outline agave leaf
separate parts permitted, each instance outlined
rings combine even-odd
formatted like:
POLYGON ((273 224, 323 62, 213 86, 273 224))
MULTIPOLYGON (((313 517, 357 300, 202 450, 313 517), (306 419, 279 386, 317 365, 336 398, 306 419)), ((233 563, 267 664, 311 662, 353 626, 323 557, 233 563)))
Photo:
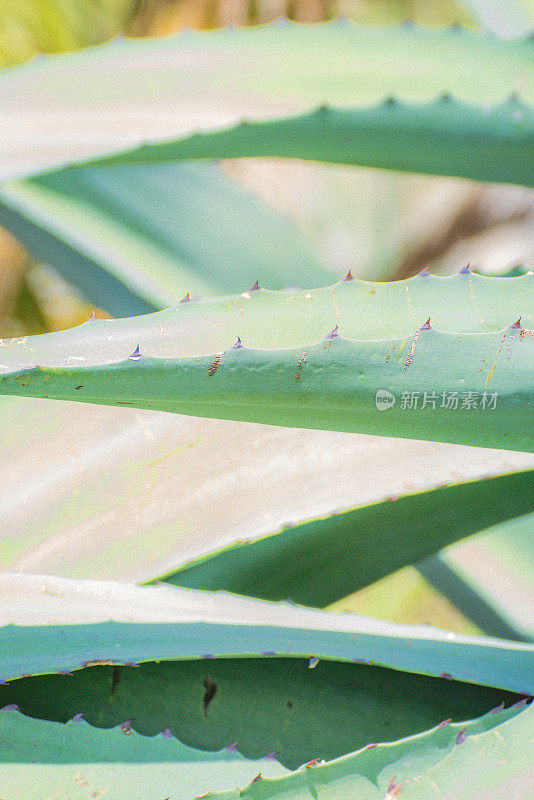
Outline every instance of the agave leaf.
POLYGON ((122 40, 69 55, 48 57, 4 72, 0 79, 2 139, 10 146, 0 152, 2 178, 19 176, 149 142, 156 144, 127 159, 168 158, 211 157, 270 154, 326 159, 370 165, 531 183, 533 166, 527 154, 532 141, 532 43, 528 39, 508 42, 460 29, 427 30, 410 25, 365 27, 340 20, 314 26, 285 23, 206 33, 194 32, 159 40, 140 41, 122 40), (228 135, 224 130, 245 118, 280 121, 262 128, 244 126, 228 135), (221 132, 221 138, 184 141, 197 130, 221 132), (525 103, 502 105, 510 94, 521 90, 525 103), (404 102, 382 106, 383 99, 394 93, 404 102), (443 93, 457 97, 459 102, 433 102, 443 93), (170 149, 158 149, 158 141, 175 139, 170 149), (332 106, 331 112, 312 111, 325 104, 332 106), (376 146, 385 139, 386 152, 376 146))
POLYGON ((490 527, 498 522, 525 514, 534 509, 534 470, 479 481, 469 482, 387 500, 379 503, 304 522, 251 542, 238 542, 184 566, 160 579, 179 586, 213 591, 223 589, 234 593, 271 600, 289 600, 306 605, 324 607, 404 566, 428 557, 454 542, 490 527))
POLYGON ((0 223, 24 243, 34 256, 53 265, 65 279, 77 286, 90 301, 115 316, 138 314, 172 305, 186 295, 239 291, 261 273, 273 288, 282 288, 293 282, 303 286, 324 285, 332 280, 332 273, 320 265, 291 222, 223 175, 216 166, 203 164, 169 164, 101 169, 83 169, 0 185, 0 223))
MULTIPOLYGON (((70 331, 3 342, 1 353, 0 393, 135 407, 285 426, 359 432, 530 451, 534 437, 534 416, 531 412, 534 371, 533 334, 518 321, 501 331, 494 328, 514 308, 525 309, 534 284, 531 277, 493 279, 465 274, 446 279, 423 277, 387 284, 346 281, 311 292, 261 292, 254 287, 243 295, 211 302, 191 303, 143 317, 116 321, 95 320, 70 331), (439 331, 426 324, 413 328, 412 317, 421 314, 422 320, 435 309, 439 331), (485 315, 485 310, 500 288, 497 304, 485 315), (385 397, 390 408, 382 408, 377 399, 385 397), (396 331, 396 338, 387 339, 388 331, 396 331), (516 425, 519 413, 524 425, 516 425), (325 322, 335 323, 330 332, 325 322), (402 297, 400 308, 393 303, 402 297)), ((532 316, 526 309, 523 324, 532 316)))
POLYGON ((203 658, 207 654, 222 656, 260 655, 266 652, 286 656, 313 656, 345 661, 364 660, 395 669, 436 676, 446 673, 456 679, 522 692, 532 689, 533 645, 481 637, 461 636, 425 626, 397 625, 354 615, 341 615, 279 603, 275 604, 226 594, 201 592, 169 586, 136 587, 112 582, 74 581, 68 579, 5 573, 0 578, 2 601, 0 616, 1 679, 10 680, 23 674, 42 674, 64 669, 78 669, 92 662, 135 663, 150 660, 203 658), (392 647, 391 637, 404 646, 392 647))
POLYGON ((14 622, 0 629, 0 660, 5 678, 23 675, 0 688, 0 704, 17 704, 25 714, 64 722, 79 712, 92 724, 108 728, 134 718, 137 732, 152 736, 167 727, 187 745, 215 751, 236 741, 241 753, 253 759, 277 750, 280 762, 291 768, 317 756, 318 743, 325 758, 335 757, 377 739, 393 739, 423 730, 447 716, 458 719, 475 716, 504 701, 507 705, 518 698, 509 692, 521 684, 526 692, 531 684, 534 646, 487 638, 459 636, 432 628, 393 625, 351 615, 340 615, 225 595, 181 590, 171 587, 145 587, 4 574, 2 578, 2 620, 14 622))
MULTIPOLYGON (((228 798, 251 797, 284 797, 286 792, 297 798, 310 798, 310 779, 319 789, 328 789, 332 798, 344 798, 349 789, 358 790, 358 797, 382 799, 389 785, 408 787, 418 773, 416 788, 427 787, 433 771, 438 771, 446 758, 452 758, 457 767, 459 744, 466 745, 476 774, 484 764, 483 749, 498 740, 500 760, 499 778, 502 784, 513 768, 516 780, 522 763, 528 765, 526 747, 531 729, 531 709, 498 709, 480 718, 461 723, 451 723, 393 743, 376 745, 342 757, 336 761, 301 768, 291 775, 272 758, 253 762, 244 760, 238 753, 227 750, 215 753, 202 752, 181 744, 167 730, 164 736, 148 738, 136 733, 133 725, 127 737, 121 728, 105 731, 93 728, 82 719, 68 721, 65 725, 26 717, 16 710, 5 707, 0 713, 2 775, 10 800, 33 800, 59 792, 66 797, 80 788, 105 786, 108 800, 122 800, 126 793, 131 800, 157 800, 170 792, 175 800, 189 800, 194 794, 228 798), (236 782, 245 785, 247 772, 252 779, 244 793, 234 788, 236 782)), ((451 769, 445 777, 444 787, 452 780, 451 769)))
POLYGON ((475 797, 500 797, 514 786, 514 793, 518 800, 527 800, 531 795, 532 783, 529 756, 534 729, 533 710, 531 706, 510 717, 506 711, 497 712, 495 724, 489 715, 465 724, 452 725, 393 743, 380 745, 345 756, 332 762, 305 764, 292 774, 278 778, 263 778, 252 782, 241 790, 209 794, 215 800, 236 800, 243 797, 252 800, 281 800, 286 797, 292 800, 306 800, 319 797, 325 792, 333 800, 394 800, 400 796, 415 800, 423 800, 438 793, 449 800, 470 800, 475 797))
POLYGON ((127 737, 119 726, 111 731, 94 728, 82 719, 70 720, 66 724, 34 719, 8 707, 0 710, 0 766, 3 796, 12 800, 37 800, 57 794, 64 798, 74 799, 84 792, 93 792, 93 797, 99 797, 102 792, 108 800, 144 800, 167 797, 171 791, 173 800, 188 800, 207 791, 232 789, 239 783, 249 783, 261 770, 263 775, 271 777, 284 775, 287 771, 275 760, 250 761, 236 751, 204 752, 184 745, 166 731, 161 735, 150 738, 133 733, 127 737))
POLYGON ((388 99, 381 104, 361 109, 340 109, 324 106, 300 116, 265 122, 245 122, 221 132, 195 134, 187 138, 143 146, 94 161, 95 165, 131 164, 207 158, 279 157, 305 159, 404 171, 454 176, 486 181, 534 185, 533 151, 534 147, 534 108, 514 97, 489 109, 459 101, 447 93, 437 100, 417 104, 388 99))
MULTIPOLYGON (((179 565, 243 538, 263 537, 287 523, 328 516, 335 510, 372 503, 378 499, 424 490, 437 485, 534 467, 533 455, 321 431, 275 428, 212 420, 204 421, 156 412, 19 398, 2 397, 0 404, 0 545, 3 570, 142 582, 175 569, 179 565), (17 423, 24 418, 24 431, 17 423)), ((449 614, 432 616, 435 624, 456 630, 457 624, 449 614)), ((410 621, 428 621, 427 604, 422 602, 421 616, 410 621)))

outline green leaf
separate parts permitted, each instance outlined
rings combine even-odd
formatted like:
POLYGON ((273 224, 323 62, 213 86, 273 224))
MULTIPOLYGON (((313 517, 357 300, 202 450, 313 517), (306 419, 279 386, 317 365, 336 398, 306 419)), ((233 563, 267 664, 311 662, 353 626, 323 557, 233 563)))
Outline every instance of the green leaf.
POLYGON ((169 583, 194 589, 221 590, 269 600, 289 600, 306 605, 324 607, 402 567, 426 558, 452 543, 509 519, 534 510, 534 470, 464 483, 397 498, 304 522, 251 542, 236 543, 184 566, 160 579, 169 583))
POLYGON ((530 781, 529 755, 534 731, 533 708, 529 707, 509 718, 507 712, 499 712, 494 722, 489 716, 464 724, 451 725, 391 744, 382 745, 345 756, 333 762, 304 765, 295 773, 279 778, 256 780, 240 790, 208 795, 215 800, 236 800, 243 797, 249 800, 290 800, 306 800, 326 796, 332 800, 394 800, 400 796, 413 800, 426 800, 433 795, 445 797, 449 800, 471 800, 475 797, 502 797, 514 787, 520 800, 528 800, 530 781))
POLYGON ((71 581, 37 576, 5 575, 1 578, 2 620, 13 622, 0 629, 1 678, 12 679, 0 688, 0 706, 15 704, 29 716, 65 722, 79 713, 97 727, 112 727, 134 719, 137 732, 152 736, 167 728, 187 745, 215 751, 234 742, 245 756, 258 759, 275 750, 281 763, 291 768, 318 756, 333 758, 373 741, 417 733, 447 717, 459 720, 477 716, 502 702, 509 704, 519 698, 510 691, 531 689, 534 646, 493 639, 459 636, 432 628, 390 624, 352 615, 340 615, 225 595, 181 590, 171 587, 135 587, 122 584, 71 581))
POLYGON ((91 302, 117 316, 143 313, 171 305, 186 295, 240 291, 261 273, 273 288, 282 288, 293 282, 303 286, 324 285, 332 280, 332 273, 320 265, 291 222, 241 188, 212 165, 188 164, 169 164, 79 170, 52 174, 25 181, 14 181, 0 185, 0 224, 7 228, 39 259, 53 265, 65 279, 77 286, 91 302))
POLYGON ((69 55, 49 57, 17 69, 6 70, 0 79, 3 112, 0 139, 10 143, 2 178, 14 177, 149 143, 143 150, 117 159, 215 157, 269 154, 325 159, 375 166, 529 183, 533 180, 531 152, 533 131, 531 104, 534 100, 532 42, 527 39, 508 42, 461 29, 428 30, 411 25, 362 27, 341 20, 314 26, 286 23, 204 33, 188 33, 160 40, 121 41, 69 55), (226 133, 244 118, 266 122, 266 127, 248 126, 226 133), (199 129, 214 136, 186 140, 199 129), (504 102, 519 90, 525 101, 504 102), (400 98, 398 103, 381 105, 392 93, 400 98), (434 101, 443 94, 455 96, 457 101, 434 101), (158 142, 174 139, 172 146, 160 150, 158 142), (330 111, 315 110, 326 104, 330 111))
POLYGON ((125 736, 122 729, 104 730, 94 728, 82 719, 71 720, 64 724, 26 717, 9 707, 0 711, 0 766, 3 796, 10 800, 36 800, 55 795, 74 800, 92 792, 94 797, 104 796, 109 800, 144 800, 166 798, 171 791, 173 800, 190 800, 193 796, 207 791, 233 789, 237 783, 248 784, 261 770, 263 775, 273 777, 285 774, 286 770, 275 760, 250 761, 233 751, 203 752, 184 745, 166 731, 164 735, 147 737, 134 733, 125 736))
POLYGON ((275 653, 280 656, 312 656, 343 661, 362 660, 390 668, 436 676, 446 673, 455 679, 522 692, 534 689, 532 671, 534 645, 481 637, 462 636, 425 626, 398 625, 355 615, 341 615, 279 603, 275 604, 221 593, 212 594, 169 586, 135 587, 119 583, 82 581, 5 573, 0 579, 0 624, 1 680, 10 680, 25 674, 38 674, 78 668, 94 661, 119 664, 166 659, 197 659, 207 656, 242 656, 275 653))
POLYGON ((523 318, 523 325, 530 320, 529 302, 534 284, 532 277, 492 279, 466 273, 443 279, 421 275, 407 281, 380 285, 348 280, 311 292, 273 292, 254 290, 216 301, 185 303, 176 308, 143 317, 115 321, 95 320, 70 331, 4 342, 1 353, 0 393, 155 409, 190 415, 294 427, 327 429, 530 451, 534 440, 534 416, 531 411, 534 382, 534 335, 517 321, 508 328, 494 330, 504 319, 523 318), (377 407, 377 391, 396 398, 392 408, 377 407), (430 315, 433 325, 413 326, 413 318, 422 321, 430 315))
MULTIPOLYGON (((274 760, 246 761, 235 752, 204 753, 186 746, 168 735, 148 738, 136 733, 132 727, 126 737, 120 727, 107 731, 95 729, 80 719, 68 721, 65 725, 29 718, 8 707, 0 711, 0 728, 2 739, 0 758, 5 789, 9 790, 9 800, 34 800, 57 793, 66 798, 79 798, 79 791, 105 786, 108 800, 121 800, 125 795, 131 800, 158 800, 169 793, 176 800, 189 800, 208 791, 210 797, 283 798, 287 794, 296 799, 313 797, 313 790, 327 790, 332 798, 354 797, 346 792, 358 790, 358 797, 383 799, 389 788, 395 785, 406 791, 412 789, 427 790, 434 774, 452 761, 465 788, 491 780, 504 788, 513 773, 516 781, 528 763, 528 742, 532 725, 531 707, 496 710, 480 718, 466 722, 442 725, 423 733, 388 744, 379 744, 342 757, 335 761, 301 768, 290 775, 274 760), (492 763, 492 775, 487 774, 487 749, 495 759, 499 755, 499 767, 492 763), (233 788, 236 782, 245 785, 247 772, 252 781, 243 792, 233 788), (469 757, 472 768, 469 772, 462 767, 469 757), (225 789, 224 783, 231 788, 221 796, 213 793, 225 789)), ((444 773, 443 791, 451 785, 454 773, 450 768, 444 773)))
POLYGON ((474 180, 534 185, 534 108, 514 97, 489 109, 459 101, 446 93, 439 100, 417 104, 388 99, 379 105, 361 109, 341 109, 325 106, 301 116, 260 123, 247 122, 220 132, 193 135, 189 138, 148 145, 95 161, 95 165, 130 164, 213 158, 274 157, 297 158, 396 170, 462 177, 474 180))

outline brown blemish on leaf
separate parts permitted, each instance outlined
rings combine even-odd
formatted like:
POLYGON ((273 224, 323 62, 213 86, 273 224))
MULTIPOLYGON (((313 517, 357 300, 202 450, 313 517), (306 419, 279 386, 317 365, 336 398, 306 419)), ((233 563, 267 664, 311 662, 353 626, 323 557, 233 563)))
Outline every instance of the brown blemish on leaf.
POLYGON ((121 678, 121 671, 119 666, 114 666, 112 671, 111 694, 112 698, 114 696, 116 688, 120 682, 121 678))
POLYGON ((211 364, 207 370, 209 376, 212 377, 215 375, 220 365, 222 360, 223 354, 221 353, 216 356, 211 364))
POLYGON ((303 354, 297 362, 297 371, 294 376, 295 380, 297 382, 301 379, 302 375, 303 366, 307 359, 307 352, 303 350, 303 354))
POLYGON ((210 675, 204 679, 203 684, 206 690, 204 694, 203 702, 203 706, 204 716, 207 717, 208 709, 209 705, 213 699, 217 691, 217 686, 210 675))

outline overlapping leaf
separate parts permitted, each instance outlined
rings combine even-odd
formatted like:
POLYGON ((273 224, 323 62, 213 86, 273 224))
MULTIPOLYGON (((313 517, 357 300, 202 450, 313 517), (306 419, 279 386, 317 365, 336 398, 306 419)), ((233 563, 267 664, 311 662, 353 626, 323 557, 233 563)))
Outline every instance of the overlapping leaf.
POLYGON ((299 607, 169 587, 142 587, 5 574, 1 580, 2 622, 12 622, 0 629, 1 676, 10 682, 0 688, 0 703, 15 704, 31 716, 64 722, 78 713, 97 726, 110 727, 135 718, 136 731, 152 736, 167 727, 188 745, 214 751, 232 743, 247 757, 258 758, 275 749, 284 765, 293 768, 315 756, 320 741, 323 758, 333 758, 376 739, 393 739, 423 730, 447 716, 457 719, 476 716, 503 702, 514 702, 518 692, 532 691, 533 646, 488 638, 459 636, 432 628, 390 624, 352 615, 337 615, 299 607))
POLYGON ((9 142, 9 150, 0 151, 2 178, 33 172, 149 142, 154 143, 131 156, 118 155, 118 160, 230 157, 269 154, 342 161, 375 166, 469 176, 487 179, 532 183, 532 100, 532 42, 527 39, 509 43, 461 29, 427 30, 408 25, 365 28, 340 20, 314 27, 288 23, 206 33, 193 33, 154 41, 119 41, 68 56, 46 58, 18 69, 6 70, 0 80, 3 141, 9 142), (245 117, 255 120, 280 120, 263 126, 252 125, 225 132, 245 117), (212 137, 186 139, 198 129, 214 133, 212 137), (505 103, 510 94, 520 91, 525 100, 505 103), (457 97, 459 101, 434 102, 443 93, 457 97), (381 105, 392 93, 398 95, 401 102, 381 105), (164 139, 175 139, 168 149, 157 144, 164 139), (326 104, 332 107, 327 112, 313 110, 326 104))
POLYGON ((297 427, 368 433, 529 451, 534 440, 534 336, 525 326, 532 315, 527 302, 534 285, 531 275, 496 280, 466 273, 447 279, 421 277, 384 285, 347 281, 312 292, 261 292, 254 287, 241 295, 211 302, 183 303, 179 307, 144 317, 115 321, 94 321, 71 331, 4 342, 1 353, 0 393, 155 409, 191 415, 297 427), (521 318, 501 331, 495 328, 513 307, 521 318), (412 318, 430 313, 434 323, 412 327, 412 318), (391 302, 401 296, 404 300, 399 309, 391 302), (336 323, 324 338, 326 323, 336 323), (392 329, 397 338, 386 338, 392 329))
POLYGON ((114 316, 128 316, 171 306, 189 292, 190 296, 236 291, 253 282, 260 272, 273 288, 283 288, 291 283, 306 286, 324 285, 332 280, 332 273, 321 266, 292 223, 226 177, 213 165, 187 164, 168 164, 76 170, 0 185, 0 224, 7 228, 39 259, 51 264, 71 283, 77 286, 90 301, 114 316))
POLYGON ((28 718, 7 707, 0 712, 1 747, 0 756, 5 791, 9 791, 8 800, 37 800, 44 795, 61 792, 62 796, 76 800, 87 790, 98 793, 104 785, 109 800, 121 800, 126 792, 131 800, 157 800, 168 792, 177 800, 189 800, 193 795, 225 798, 281 798, 287 796, 306 799, 326 790, 335 800, 355 796, 377 799, 402 790, 412 797, 423 797, 437 779, 442 789, 455 798, 465 797, 480 787, 508 787, 511 779, 519 782, 518 800, 528 797, 528 750, 532 727, 532 708, 497 710, 469 722, 442 724, 424 733, 392 743, 374 745, 331 762, 310 763, 289 775, 272 757, 254 762, 246 761, 231 749, 215 753, 201 752, 183 745, 166 731, 164 736, 147 738, 126 727, 108 731, 96 730, 80 719, 68 721, 66 725, 28 718), (487 762, 488 752, 499 757, 498 767, 487 762), (250 783, 246 778, 247 772, 254 775, 250 783), (245 788, 241 790, 233 788, 236 783, 245 788))
POLYGON ((271 600, 292 600, 306 605, 324 607, 404 566, 426 558, 454 542, 505 520, 527 514, 534 509, 534 470, 436 489, 415 495, 408 495, 299 524, 249 543, 237 543, 181 568, 161 579, 176 585, 205 590, 224 590, 271 600))

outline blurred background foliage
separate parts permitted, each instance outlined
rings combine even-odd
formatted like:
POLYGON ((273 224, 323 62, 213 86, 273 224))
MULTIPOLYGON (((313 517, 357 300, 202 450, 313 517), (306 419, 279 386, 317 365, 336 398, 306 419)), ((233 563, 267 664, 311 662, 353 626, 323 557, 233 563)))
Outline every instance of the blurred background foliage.
MULTIPOLYGON (((453 272, 468 261, 479 271, 502 272, 532 268, 534 257, 531 232, 534 215, 532 193, 520 187, 478 185, 467 181, 388 173, 382 171, 268 159, 250 159, 224 163, 225 171, 276 209, 288 215, 304 235, 318 260, 339 276, 351 268, 352 274, 376 281, 405 278, 426 267, 436 272, 453 272)), ((0 7, 0 67, 18 64, 45 53, 66 51, 102 42, 118 35, 139 36, 169 35, 189 27, 206 28, 267 22, 284 15, 303 22, 326 20, 342 15, 365 24, 393 23, 408 19, 423 25, 441 26, 455 24, 477 27, 477 2, 405 0, 90 0, 4 0, 0 7)), ((86 319, 94 309, 48 265, 36 264, 10 234, 0 230, 0 336, 7 337, 70 327, 86 319)))

